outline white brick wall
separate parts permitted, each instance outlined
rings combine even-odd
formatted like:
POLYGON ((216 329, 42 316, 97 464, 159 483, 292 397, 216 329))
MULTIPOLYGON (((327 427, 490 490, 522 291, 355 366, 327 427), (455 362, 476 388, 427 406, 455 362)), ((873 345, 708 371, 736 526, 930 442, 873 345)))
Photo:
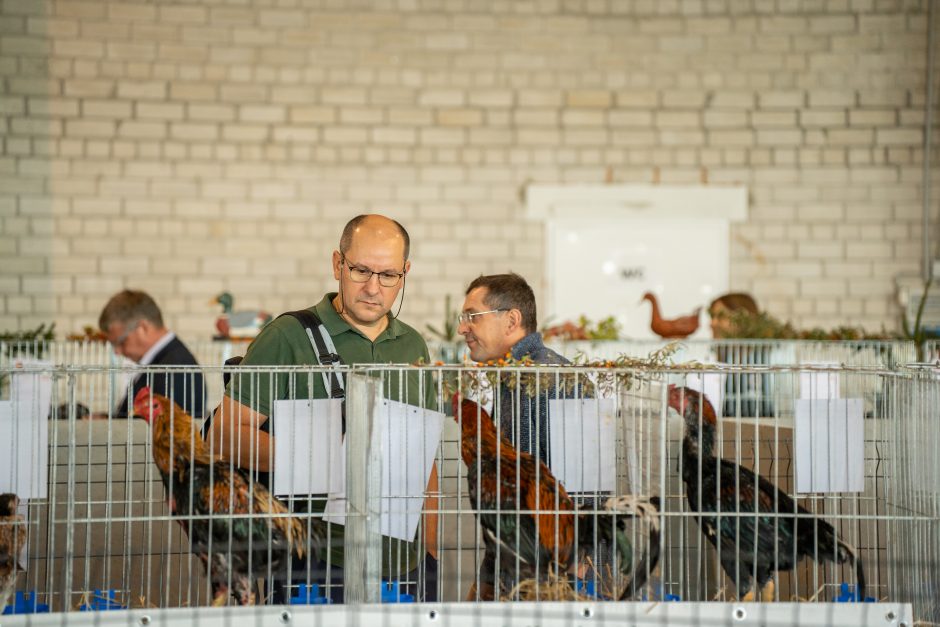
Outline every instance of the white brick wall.
POLYGON ((773 313, 799 324, 896 326, 893 276, 918 271, 927 0, 778 2, 756 0, 568 2, 378 2, 374 11, 348 10, 329 0, 237 3, 0 0, 0 329, 15 329, 54 319, 63 332, 94 322, 107 296, 124 286, 144 287, 159 299, 171 324, 186 337, 208 337, 216 311, 207 301, 224 288, 234 293, 240 306, 262 306, 273 312, 312 303, 332 281, 328 258, 345 220, 362 211, 383 211, 401 219, 413 233, 413 267, 402 317, 420 328, 441 315, 443 295, 458 295, 475 274, 515 269, 543 287, 542 228, 523 219, 522 188, 529 183, 625 182, 744 183, 750 188, 751 218, 733 231, 732 286, 753 292, 773 313))

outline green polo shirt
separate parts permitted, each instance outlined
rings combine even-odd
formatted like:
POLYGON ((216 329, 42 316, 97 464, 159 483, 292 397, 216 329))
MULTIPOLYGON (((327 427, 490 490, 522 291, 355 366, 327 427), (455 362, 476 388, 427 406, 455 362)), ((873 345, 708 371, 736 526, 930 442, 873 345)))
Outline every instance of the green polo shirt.
MULTIPOLYGON (((426 341, 416 330, 395 318, 389 317, 389 325, 373 342, 347 323, 335 310, 332 303, 337 293, 329 293, 311 309, 320 318, 330 335, 343 364, 410 364, 419 360, 430 361, 426 341)), ((329 398, 320 373, 248 373, 233 376, 226 391, 228 396, 266 416, 270 416, 272 401, 288 399, 329 398)), ((292 316, 282 316, 268 324, 249 347, 241 366, 282 365, 317 365, 318 361, 310 340, 300 322, 292 316)), ((383 397, 437 410, 436 388, 430 374, 413 369, 398 371, 393 369, 383 372, 383 397)), ((406 573, 418 566, 418 544, 383 538, 383 577, 393 573, 406 573)), ((331 524, 332 537, 330 562, 342 567, 344 554, 343 540, 344 526, 331 524)), ((318 500, 313 503, 313 511, 322 511, 326 501, 318 500)))

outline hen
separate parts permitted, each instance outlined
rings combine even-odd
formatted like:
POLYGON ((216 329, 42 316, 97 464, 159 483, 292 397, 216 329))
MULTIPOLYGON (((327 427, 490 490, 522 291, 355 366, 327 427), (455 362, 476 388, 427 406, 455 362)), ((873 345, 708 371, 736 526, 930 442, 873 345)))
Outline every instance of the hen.
MULTIPOLYGON (((241 471, 213 457, 193 419, 176 404, 163 396, 152 394, 148 388, 142 388, 135 398, 134 411, 152 426, 153 456, 167 491, 169 509, 189 536, 192 548, 206 566, 213 592, 213 605, 224 605, 231 593, 241 605, 254 604, 252 581, 270 577, 289 562, 292 550, 299 557, 303 557, 306 541, 303 524, 260 483, 251 480, 241 471)), ((317 527, 312 530, 316 541, 323 540, 317 527)))
POLYGON ((697 308, 692 314, 672 319, 664 319, 661 315, 658 300, 652 292, 646 292, 643 296, 641 301, 650 301, 652 308, 650 328, 656 334, 665 339, 681 339, 693 334, 699 328, 699 318, 701 307, 697 308))
POLYGON ((0 612, 1 614, 14 590, 17 571, 17 563, 19 554, 27 539, 27 527, 23 517, 16 513, 19 502, 18 496, 11 493, 0 494, 0 612))
POLYGON ((865 599, 865 580, 862 562, 855 549, 840 539, 832 525, 815 516, 766 479, 735 463, 716 457, 716 415, 710 402, 697 391, 670 385, 667 404, 684 418, 685 430, 682 446, 682 472, 689 508, 699 514, 697 520, 706 538, 718 552, 723 571, 734 581, 739 598, 744 601, 753 600, 759 590, 763 601, 774 600, 773 572, 789 570, 804 556, 832 561, 839 564, 854 562, 858 581, 857 598, 865 599))
MULTIPOLYGON (((623 600, 644 587, 646 575, 655 568, 659 553, 659 536, 657 510, 655 501, 626 496, 608 499, 602 512, 577 511, 572 500, 545 464, 527 453, 516 451, 507 439, 501 439, 490 416, 474 402, 455 395, 453 401, 455 418, 461 426, 461 455, 467 467, 468 492, 483 531, 486 554, 494 559, 498 553, 499 586, 500 598, 508 593, 522 580, 546 581, 551 573, 557 578, 566 577, 570 567, 597 553, 598 547, 607 547, 613 559, 612 572, 632 576, 620 596, 623 600), (634 563, 633 549, 625 523, 632 518, 643 518, 649 527, 650 554, 634 563)), ((496 588, 493 570, 485 568, 481 572, 480 598, 492 599, 496 588)))

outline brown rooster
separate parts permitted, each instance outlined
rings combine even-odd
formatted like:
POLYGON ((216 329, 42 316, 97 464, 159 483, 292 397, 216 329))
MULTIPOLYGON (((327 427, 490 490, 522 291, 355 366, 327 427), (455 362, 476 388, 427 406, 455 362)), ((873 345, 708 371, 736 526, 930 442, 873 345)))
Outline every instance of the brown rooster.
MULTIPOLYGON (((134 411, 152 425, 153 455, 167 491, 169 509, 189 536, 193 550, 205 564, 213 589, 213 605, 224 605, 231 593, 241 605, 255 604, 251 586, 255 579, 270 577, 289 562, 292 550, 301 559, 305 551, 306 537, 303 524, 261 484, 250 480, 242 471, 214 458, 192 419, 182 408, 165 397, 151 393, 149 388, 142 388, 135 398, 134 411)), ((316 544, 325 537, 321 529, 317 527, 312 530, 316 544)))
POLYGON ((600 514, 576 509, 570 497, 545 464, 527 453, 516 451, 508 440, 500 437, 490 416, 477 403, 454 395, 454 415, 462 429, 461 454, 466 465, 470 499, 484 533, 485 553, 480 575, 480 598, 493 600, 496 586, 494 574, 498 560, 500 597, 508 594, 517 583, 528 578, 544 582, 549 576, 566 577, 570 567, 597 553, 599 547, 613 562, 612 572, 624 575, 633 573, 629 585, 622 589, 621 600, 643 587, 647 574, 655 568, 659 552, 658 520, 656 516, 658 500, 626 496, 608 499, 600 514), (641 559, 635 567, 632 545, 625 524, 630 518, 644 518, 650 529, 650 557, 641 559))
POLYGON ((662 319, 658 301, 653 292, 646 292, 643 296, 641 302, 649 300, 652 306, 652 311, 650 327, 654 333, 665 339, 679 339, 687 337, 695 332, 699 326, 699 315, 702 308, 698 307, 692 314, 672 319, 662 319))
POLYGON ((27 527, 23 518, 16 513, 19 502, 18 496, 11 493, 0 494, 0 614, 2 612, 14 590, 17 571, 17 563, 19 554, 27 539, 27 527))

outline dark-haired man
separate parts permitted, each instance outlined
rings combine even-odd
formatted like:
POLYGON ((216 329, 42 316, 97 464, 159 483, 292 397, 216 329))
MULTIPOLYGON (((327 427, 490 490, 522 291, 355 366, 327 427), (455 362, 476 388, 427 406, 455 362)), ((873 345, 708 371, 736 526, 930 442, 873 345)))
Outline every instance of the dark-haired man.
MULTIPOLYGON (((568 364, 568 360, 544 345, 541 334, 537 330, 537 314, 534 293, 524 278, 515 273, 479 276, 467 288, 462 310, 458 317, 458 332, 465 337, 472 360, 483 363, 508 357, 518 361, 527 358, 537 364, 568 364)), ((508 438, 518 450, 531 454, 549 464, 548 401, 558 396, 554 387, 543 388, 537 397, 531 397, 524 391, 518 390, 519 380, 509 375, 498 387, 494 401, 494 417, 502 435, 508 438)), ((479 571, 479 589, 474 583, 467 595, 467 600, 477 600, 477 591, 481 600, 494 600, 495 594, 496 555, 493 548, 488 544, 479 571)))
MULTIPOLYGON (((458 332, 463 335, 470 351, 470 358, 481 363, 500 360, 508 356, 517 361, 526 358, 537 364, 568 364, 569 360, 544 345, 541 334, 537 330, 537 314, 534 293, 524 278, 515 273, 479 276, 468 285, 461 313, 458 317, 458 332)), ((547 416, 531 403, 523 403, 516 412, 513 390, 500 390, 498 412, 502 433, 508 437, 519 450, 538 455, 543 461, 547 461, 547 416)))
MULTIPOLYGON (((319 303, 309 308, 324 325, 343 364, 403 364, 430 360, 426 342, 417 331, 390 314, 410 270, 410 238, 401 223, 381 215, 361 215, 352 219, 343 230, 338 249, 332 252, 332 268, 339 290, 325 295, 319 303)), ((273 439, 268 433, 268 421, 274 401, 289 399, 323 399, 332 396, 321 378, 281 373, 273 376, 244 374, 232 377, 220 407, 213 416, 210 434, 225 459, 245 468, 265 473, 273 468, 273 439)), ((423 534, 413 543, 383 538, 383 577, 413 582, 420 575, 425 586, 420 590, 403 584, 403 592, 416 593, 420 600, 435 600, 436 572, 436 515, 429 500, 423 520, 423 534)), ((268 323, 250 346, 241 366, 289 365, 315 365, 319 362, 305 328, 295 317, 284 315, 268 323)), ((343 602, 342 576, 344 527, 333 524, 328 560, 326 553, 313 557, 313 564, 294 563, 293 583, 331 583, 329 593, 334 602, 343 602)), ((387 397, 417 406, 436 409, 435 388, 416 371, 408 372, 399 386, 399 373, 390 372, 384 386, 387 397)), ((433 468, 427 492, 437 492, 437 473, 433 468)), ((285 602, 283 585, 276 585, 274 602, 285 602)), ((323 502, 313 505, 322 512, 323 502)), ((306 506, 302 500, 295 508, 306 506)))
MULTIPOLYGON (((114 295, 104 307, 99 317, 99 326, 118 355, 122 355, 142 366, 198 366, 196 358, 174 333, 165 327, 161 311, 151 296, 145 292, 126 289, 114 295)), ((113 416, 119 418, 128 418, 128 398, 133 399, 141 388, 149 386, 153 392, 172 399, 194 417, 202 418, 204 414, 205 393, 203 376, 200 371, 169 370, 165 372, 139 375, 134 381, 129 394, 116 406, 113 416)), ((95 414, 94 418, 107 418, 105 414, 95 414)))

